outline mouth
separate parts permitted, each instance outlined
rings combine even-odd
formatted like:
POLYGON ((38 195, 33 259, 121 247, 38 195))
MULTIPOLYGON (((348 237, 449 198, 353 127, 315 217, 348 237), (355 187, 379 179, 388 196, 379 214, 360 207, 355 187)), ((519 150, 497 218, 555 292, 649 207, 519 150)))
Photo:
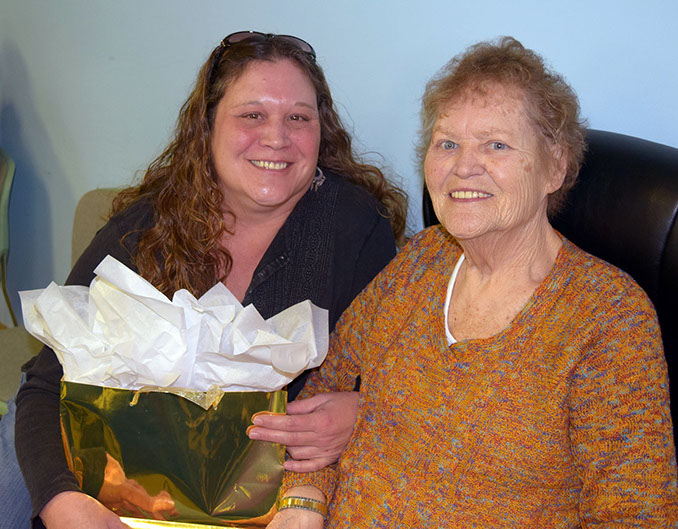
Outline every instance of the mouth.
POLYGON ((454 199, 463 199, 461 200, 484 198, 491 197, 492 195, 488 193, 481 192, 475 191, 453 191, 448 195, 454 199))
POLYGON ((262 160, 249 160, 253 165, 257 167, 269 170, 282 170, 289 166, 289 162, 278 162, 262 160))

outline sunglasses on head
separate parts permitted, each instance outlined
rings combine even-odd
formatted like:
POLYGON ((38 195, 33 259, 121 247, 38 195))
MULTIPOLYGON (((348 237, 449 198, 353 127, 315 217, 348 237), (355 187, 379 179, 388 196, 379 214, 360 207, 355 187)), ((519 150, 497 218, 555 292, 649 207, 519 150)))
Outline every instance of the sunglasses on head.
POLYGON ((302 51, 309 54, 313 59, 317 58, 315 52, 311 45, 302 39, 289 35, 267 34, 254 31, 241 31, 230 34, 222 40, 221 45, 222 48, 227 48, 238 43, 249 42, 262 42, 271 39, 278 39, 283 40, 293 45, 302 51))

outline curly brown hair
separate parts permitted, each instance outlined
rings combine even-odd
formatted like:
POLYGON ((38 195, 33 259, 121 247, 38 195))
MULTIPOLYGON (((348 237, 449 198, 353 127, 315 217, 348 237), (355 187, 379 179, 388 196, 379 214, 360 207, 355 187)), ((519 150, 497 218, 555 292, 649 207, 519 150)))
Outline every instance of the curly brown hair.
POLYGON ((434 125, 443 107, 470 89, 482 92, 495 83, 517 89, 524 95, 528 117, 546 144, 556 145, 561 149, 567 161, 566 173, 562 186, 548 197, 548 213, 550 217, 562 207, 567 193, 575 184, 586 148, 585 134, 586 122, 580 116, 580 106, 576 94, 562 76, 548 69, 543 60, 537 53, 524 47, 520 42, 511 37, 503 37, 494 42, 480 42, 470 47, 464 52, 454 57, 427 85, 422 101, 422 125, 417 150, 421 167, 430 144, 434 125))
POLYGON ((181 109, 173 138, 162 154, 151 163, 139 185, 125 190, 114 199, 113 214, 118 213, 139 200, 149 200, 153 207, 155 224, 142 234, 135 262, 140 274, 166 295, 184 287, 198 297, 229 274, 233 264, 231 254, 219 243, 225 233, 232 233, 224 218, 232 212, 224 211, 223 189, 219 185, 211 154, 211 137, 217 106, 231 83, 238 79, 253 61, 292 60, 308 77, 316 90, 321 129, 318 165, 335 172, 369 191, 383 206, 384 213, 390 221, 397 243, 403 243, 407 205, 406 195, 386 179, 379 168, 359 161, 353 152, 350 138, 337 114, 324 74, 314 57, 286 39, 268 35, 266 39, 254 41, 250 39, 228 46, 221 44, 215 48, 200 70, 194 88, 181 109))

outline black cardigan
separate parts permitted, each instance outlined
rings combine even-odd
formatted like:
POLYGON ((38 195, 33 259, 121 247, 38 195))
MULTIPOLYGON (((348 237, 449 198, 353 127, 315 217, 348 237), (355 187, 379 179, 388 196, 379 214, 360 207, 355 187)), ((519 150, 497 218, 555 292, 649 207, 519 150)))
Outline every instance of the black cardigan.
MULTIPOLYGON (((294 304, 307 299, 329 311, 329 325, 332 330, 340 316, 354 298, 395 255, 395 241, 388 221, 381 213, 377 201, 365 190, 347 182, 344 178, 325 170, 326 180, 317 190, 309 190, 299 202, 275 237, 255 271, 250 285, 243 301, 243 305, 253 304, 266 319, 294 304)), ((60 492, 79 489, 76 479, 68 469, 61 440, 59 420, 59 385, 63 372, 52 350, 46 347, 24 367, 28 378, 17 395, 16 436, 16 452, 31 496, 35 526, 41 527, 38 515, 47 502, 60 492)), ((66 284, 88 286, 94 277, 94 269, 108 253, 136 272, 133 259, 141 234, 154 223, 153 211, 148 203, 140 202, 112 218, 97 234, 71 271, 66 284)), ((303 375, 287 387, 292 399, 299 392, 305 379, 303 375)))

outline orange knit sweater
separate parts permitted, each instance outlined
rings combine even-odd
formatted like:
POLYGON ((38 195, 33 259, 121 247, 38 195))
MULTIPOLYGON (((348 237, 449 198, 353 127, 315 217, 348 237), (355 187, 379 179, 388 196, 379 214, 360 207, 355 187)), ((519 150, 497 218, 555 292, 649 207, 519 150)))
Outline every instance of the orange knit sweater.
POLYGON ((439 225, 417 235, 351 305, 335 329, 326 363, 309 381, 301 397, 328 391, 351 390, 356 376, 361 375, 360 406, 353 436, 338 464, 313 474, 286 473, 285 486, 316 485, 330 498, 329 528, 424 527, 487 528, 678 527, 675 453, 669 412, 667 373, 656 316, 647 296, 628 275, 565 241, 552 270, 507 329, 489 339, 469 340, 446 346, 443 311, 446 287, 461 249, 439 225))

